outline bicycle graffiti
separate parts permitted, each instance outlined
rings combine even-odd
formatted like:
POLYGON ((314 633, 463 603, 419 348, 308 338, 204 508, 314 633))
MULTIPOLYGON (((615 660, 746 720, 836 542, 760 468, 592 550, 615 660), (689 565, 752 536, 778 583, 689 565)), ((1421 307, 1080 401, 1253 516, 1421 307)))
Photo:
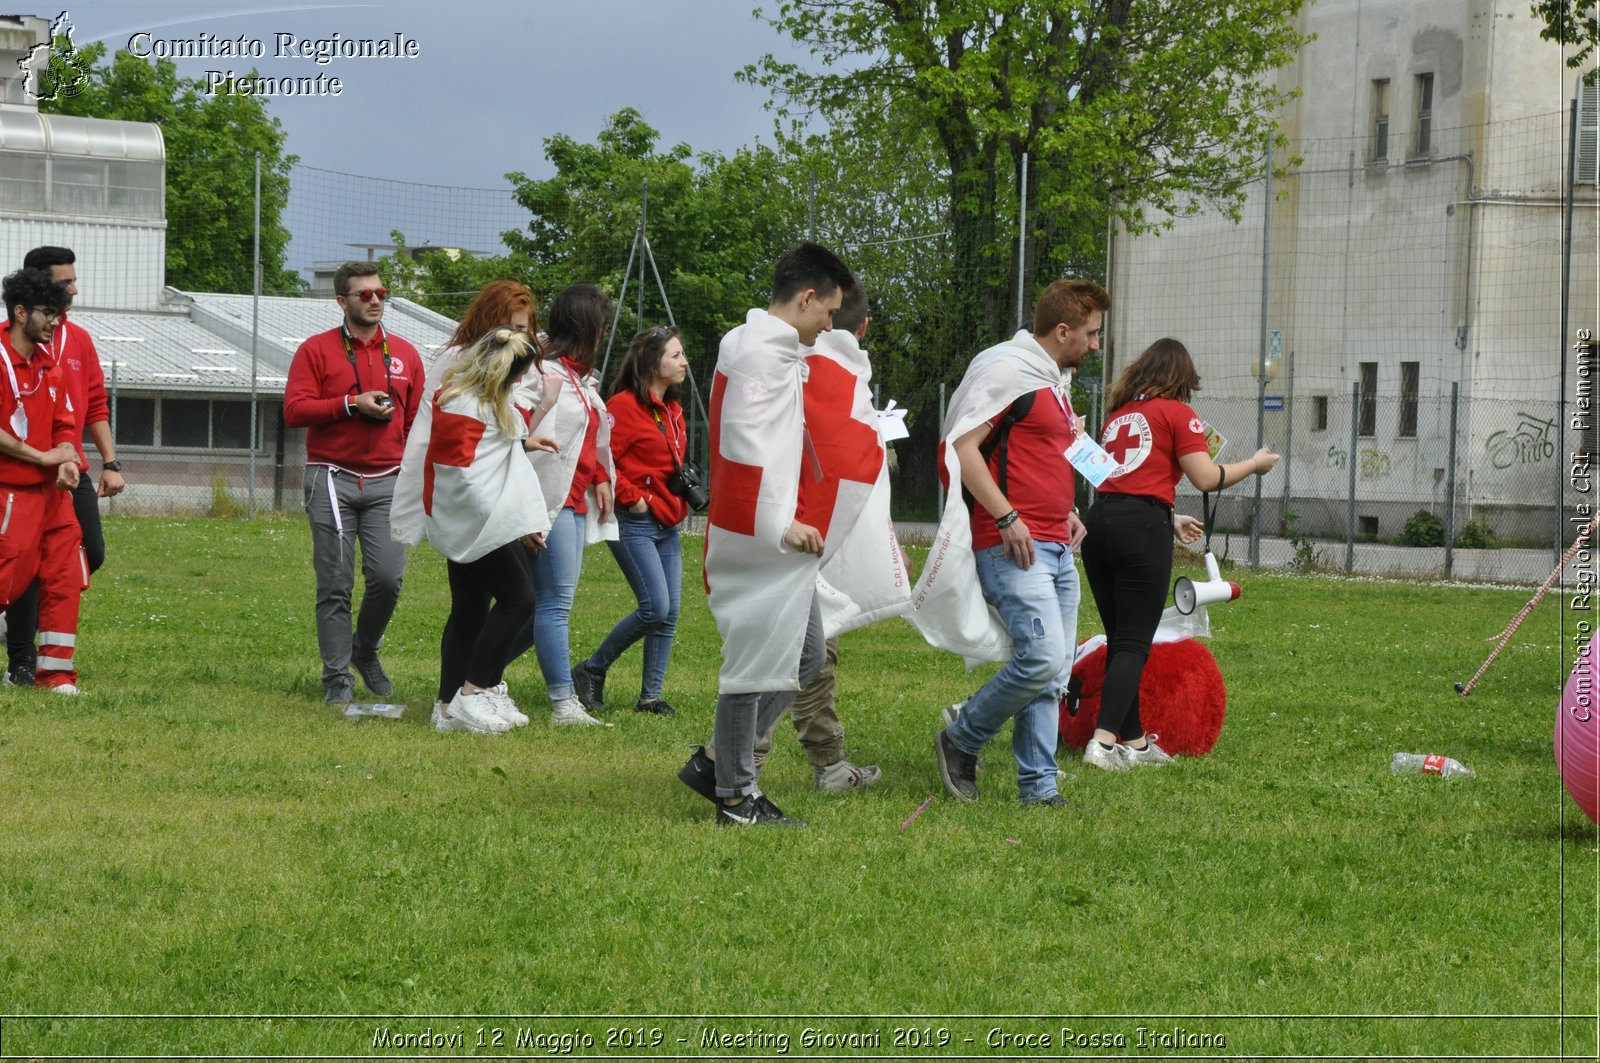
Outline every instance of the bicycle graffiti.
POLYGON ((1518 411, 1519 423, 1514 432, 1501 430, 1489 435, 1485 442, 1485 451, 1491 466, 1498 470, 1509 469, 1513 464, 1530 465, 1553 459, 1557 447, 1554 439, 1555 421, 1542 419, 1524 411, 1518 411))

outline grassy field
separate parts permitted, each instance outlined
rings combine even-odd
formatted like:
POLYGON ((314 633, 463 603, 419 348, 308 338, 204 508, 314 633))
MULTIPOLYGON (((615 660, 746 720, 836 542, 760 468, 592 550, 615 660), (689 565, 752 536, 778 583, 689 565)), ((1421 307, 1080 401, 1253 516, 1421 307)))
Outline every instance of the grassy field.
MULTIPOLYGON (((307 532, 301 523, 128 519, 108 525, 109 562, 85 601, 79 656, 87 698, 0 691, 0 1055, 515 1056, 770 1058, 790 1056, 1042 1059, 1078 1056, 1595 1056, 1599 850, 1595 829, 1563 793, 1551 757, 1551 727, 1577 615, 1549 597, 1469 700, 1454 695, 1529 592, 1241 574, 1245 598, 1213 611, 1213 647, 1229 686, 1229 718, 1214 753, 1157 771, 1105 776, 1063 755, 1070 810, 1018 808, 1008 746, 989 751, 977 806, 942 797, 931 747, 938 710, 982 681, 897 621, 844 637, 839 672, 850 757, 884 766, 885 782, 868 793, 822 798, 786 724, 762 784, 811 830, 715 830, 708 805, 673 778, 690 747, 709 735, 718 649, 691 542, 685 613, 667 692, 682 714, 669 720, 628 712, 639 678, 637 649, 611 673, 614 729, 552 729, 531 654, 508 677, 534 724, 504 737, 435 734, 427 725, 447 596, 442 562, 426 547, 415 553, 385 656, 408 715, 353 723, 320 703, 307 532), (1478 770, 1475 781, 1389 775, 1395 750, 1447 753, 1478 770)), ((605 550, 589 551, 573 625, 574 651, 587 653, 632 600, 605 550)), ((1098 629, 1087 604, 1079 637, 1098 629)))

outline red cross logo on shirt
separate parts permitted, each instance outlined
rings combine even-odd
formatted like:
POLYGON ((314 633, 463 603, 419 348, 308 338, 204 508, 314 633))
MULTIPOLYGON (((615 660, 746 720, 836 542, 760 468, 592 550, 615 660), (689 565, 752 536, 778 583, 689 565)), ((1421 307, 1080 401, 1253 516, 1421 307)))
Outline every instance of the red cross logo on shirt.
POLYGON ((1124 423, 1120 427, 1115 437, 1111 439, 1105 444, 1105 448, 1119 465, 1123 464, 1129 452, 1139 449, 1141 442, 1140 434, 1130 423, 1124 423))

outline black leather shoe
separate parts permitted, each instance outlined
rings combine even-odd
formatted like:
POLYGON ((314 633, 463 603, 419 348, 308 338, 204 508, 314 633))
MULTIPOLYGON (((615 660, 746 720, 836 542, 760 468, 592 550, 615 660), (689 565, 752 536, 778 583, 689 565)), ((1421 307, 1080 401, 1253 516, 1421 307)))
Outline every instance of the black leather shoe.
POLYGON ((635 712, 647 713, 665 716, 677 716, 676 711, 673 706, 661 699, 640 699, 635 706, 635 712))

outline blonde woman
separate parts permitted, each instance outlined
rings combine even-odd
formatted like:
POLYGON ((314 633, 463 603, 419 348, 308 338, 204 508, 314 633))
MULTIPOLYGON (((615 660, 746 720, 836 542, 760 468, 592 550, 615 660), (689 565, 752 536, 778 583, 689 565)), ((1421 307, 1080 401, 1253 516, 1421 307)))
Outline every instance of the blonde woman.
POLYGON ((444 374, 432 401, 433 409, 421 474, 423 534, 446 559, 452 606, 441 641, 441 682, 432 717, 437 730, 503 733, 521 714, 503 691, 502 675, 514 639, 533 611, 534 598, 527 550, 542 548, 550 523, 537 478, 524 456, 527 451, 553 449, 550 440, 529 437, 527 424, 511 404, 513 388, 538 358, 536 345, 525 333, 505 326, 491 331, 463 350, 444 374))

